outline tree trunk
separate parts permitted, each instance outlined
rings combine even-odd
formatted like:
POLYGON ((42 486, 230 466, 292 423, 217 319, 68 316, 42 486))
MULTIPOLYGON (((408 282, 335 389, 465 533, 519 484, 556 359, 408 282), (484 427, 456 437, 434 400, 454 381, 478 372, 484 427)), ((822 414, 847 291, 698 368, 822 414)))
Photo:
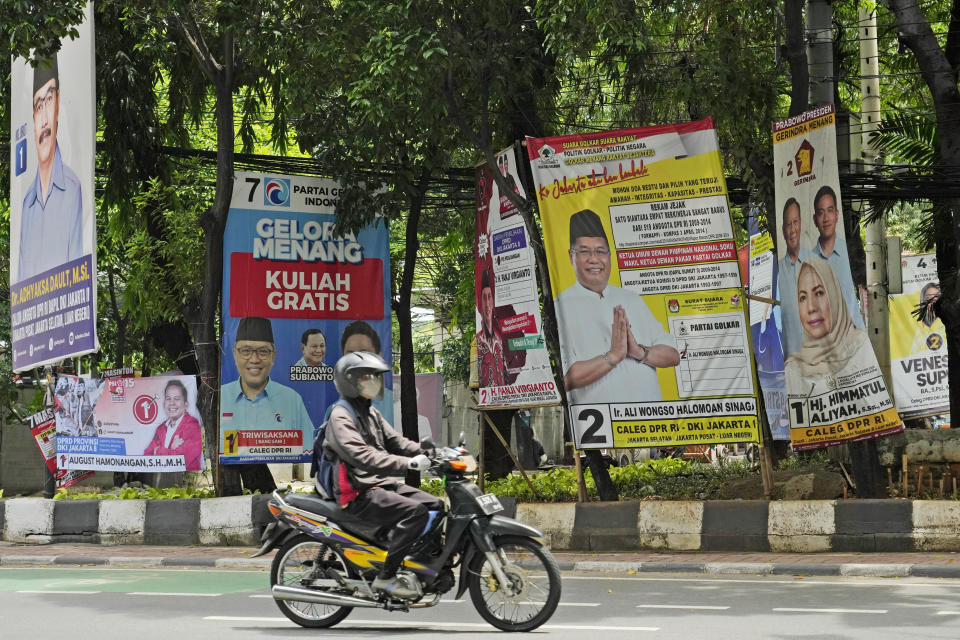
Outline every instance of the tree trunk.
MULTIPOLYGON (((490 479, 494 480, 508 476, 511 472, 514 466, 513 462, 500 440, 494 433, 489 425, 485 425, 482 445, 484 474, 490 479)), ((484 413, 489 417, 508 445, 512 442, 512 428, 513 418, 516 413, 516 409, 503 409, 481 412, 479 416, 481 423, 484 419, 484 413)))
MULTIPOLYGON (((411 195, 405 233, 404 264, 400 283, 397 294, 397 302, 394 310, 398 324, 400 360, 401 396, 401 415, 394 417, 395 424, 399 418, 403 436, 414 441, 419 441, 415 370, 415 360, 412 331, 411 302, 417 256, 419 249, 418 227, 421 216, 427 177, 423 175, 415 193, 411 195)), ((408 470, 405 480, 408 485, 415 487, 420 486, 420 472, 408 470)))
POLYGON ((610 478, 608 469, 599 450, 595 449, 590 449, 585 452, 585 457, 591 473, 595 481, 600 499, 603 501, 617 501, 619 496, 610 478))
MULTIPOLYGON (((931 93, 936 114, 941 165, 939 169, 942 181, 955 183, 960 165, 960 129, 955 125, 960 119, 960 92, 957 85, 957 69, 955 65, 957 45, 956 34, 952 30, 947 41, 948 53, 940 48, 938 40, 924 14, 915 0, 886 0, 886 4, 894 11, 898 24, 901 42, 911 50, 916 59, 922 76, 931 93)), ((957 268, 960 264, 960 200, 952 199, 935 212, 935 224, 939 232, 937 238, 938 273, 944 296, 934 307, 944 324, 947 340, 951 415, 960 415, 960 363, 957 359, 960 335, 960 280, 957 276, 957 268)), ((960 16, 960 0, 952 2, 952 16, 960 16)))

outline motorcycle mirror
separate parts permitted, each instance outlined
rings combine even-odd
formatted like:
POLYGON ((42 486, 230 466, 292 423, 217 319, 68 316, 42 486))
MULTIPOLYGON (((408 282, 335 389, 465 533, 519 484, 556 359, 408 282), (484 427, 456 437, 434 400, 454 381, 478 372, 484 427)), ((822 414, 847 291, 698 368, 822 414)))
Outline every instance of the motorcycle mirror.
POLYGON ((459 448, 465 448, 466 443, 464 431, 461 431, 459 436, 458 445, 459 448))

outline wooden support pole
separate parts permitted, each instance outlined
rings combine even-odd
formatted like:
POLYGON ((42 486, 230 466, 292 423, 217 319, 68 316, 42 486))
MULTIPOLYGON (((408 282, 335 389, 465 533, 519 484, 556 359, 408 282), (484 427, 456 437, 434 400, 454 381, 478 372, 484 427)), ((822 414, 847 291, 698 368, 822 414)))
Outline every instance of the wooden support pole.
POLYGON ((525 471, 523 467, 509 445, 496 426, 489 417, 487 413, 483 412, 484 418, 488 425, 493 431, 494 435, 498 438, 524 479, 534 496, 539 499, 539 495, 525 471))
POLYGON ((577 478, 578 494, 578 502, 586 502, 587 496, 582 463, 579 453, 574 447, 573 452, 575 462, 575 466, 577 478))
POLYGON ((894 486, 892 476, 892 468, 887 466, 888 484, 888 491, 891 496, 894 494, 894 486))
POLYGON ((486 421, 480 418, 479 431, 479 451, 478 474, 478 485, 482 493, 485 492, 485 474, 484 476, 485 458, 484 444, 485 436, 485 427, 486 421))

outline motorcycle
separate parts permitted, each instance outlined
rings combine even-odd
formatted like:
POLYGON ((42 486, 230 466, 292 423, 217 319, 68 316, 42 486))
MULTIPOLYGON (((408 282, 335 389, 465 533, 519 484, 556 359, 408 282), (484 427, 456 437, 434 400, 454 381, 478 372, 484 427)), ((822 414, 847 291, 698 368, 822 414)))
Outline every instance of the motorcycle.
POLYGON ((290 620, 306 628, 329 628, 346 618, 355 608, 375 608, 401 612, 433 606, 458 583, 457 600, 469 589, 471 601, 483 619, 503 631, 530 631, 545 623, 554 613, 562 593, 559 568, 550 551, 534 539, 544 537, 538 529, 502 515, 503 506, 494 494, 482 494, 476 484, 466 477, 471 459, 460 441, 459 448, 436 449, 431 457, 431 471, 443 478, 450 507, 444 512, 431 512, 431 520, 400 566, 409 584, 417 585, 417 596, 396 600, 370 587, 385 557, 390 535, 378 525, 355 518, 332 501, 315 494, 294 493, 282 488, 274 491, 267 507, 275 520, 268 525, 261 538, 262 546, 252 557, 262 556, 277 547, 270 574, 271 592, 279 608, 290 620))

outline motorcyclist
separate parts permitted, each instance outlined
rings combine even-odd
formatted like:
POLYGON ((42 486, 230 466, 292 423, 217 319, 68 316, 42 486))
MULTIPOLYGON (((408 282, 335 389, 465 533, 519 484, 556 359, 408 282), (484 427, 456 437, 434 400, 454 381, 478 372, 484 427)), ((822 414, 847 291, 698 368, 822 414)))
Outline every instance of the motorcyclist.
POLYGON ((421 534, 430 520, 429 511, 441 511, 443 506, 442 500, 403 483, 402 477, 407 470, 424 471, 431 464, 418 443, 409 440, 393 429, 371 402, 383 393, 383 374, 390 368, 378 355, 366 352, 353 352, 340 357, 334 368, 334 383, 342 398, 349 402, 357 417, 356 423, 344 407, 335 404, 328 421, 323 449, 331 459, 337 461, 334 479, 338 501, 342 509, 364 521, 381 523, 381 531, 390 531, 388 553, 377 577, 372 584, 373 588, 396 598, 408 598, 418 595, 416 585, 409 584, 405 575, 397 573, 406 553, 421 534))

